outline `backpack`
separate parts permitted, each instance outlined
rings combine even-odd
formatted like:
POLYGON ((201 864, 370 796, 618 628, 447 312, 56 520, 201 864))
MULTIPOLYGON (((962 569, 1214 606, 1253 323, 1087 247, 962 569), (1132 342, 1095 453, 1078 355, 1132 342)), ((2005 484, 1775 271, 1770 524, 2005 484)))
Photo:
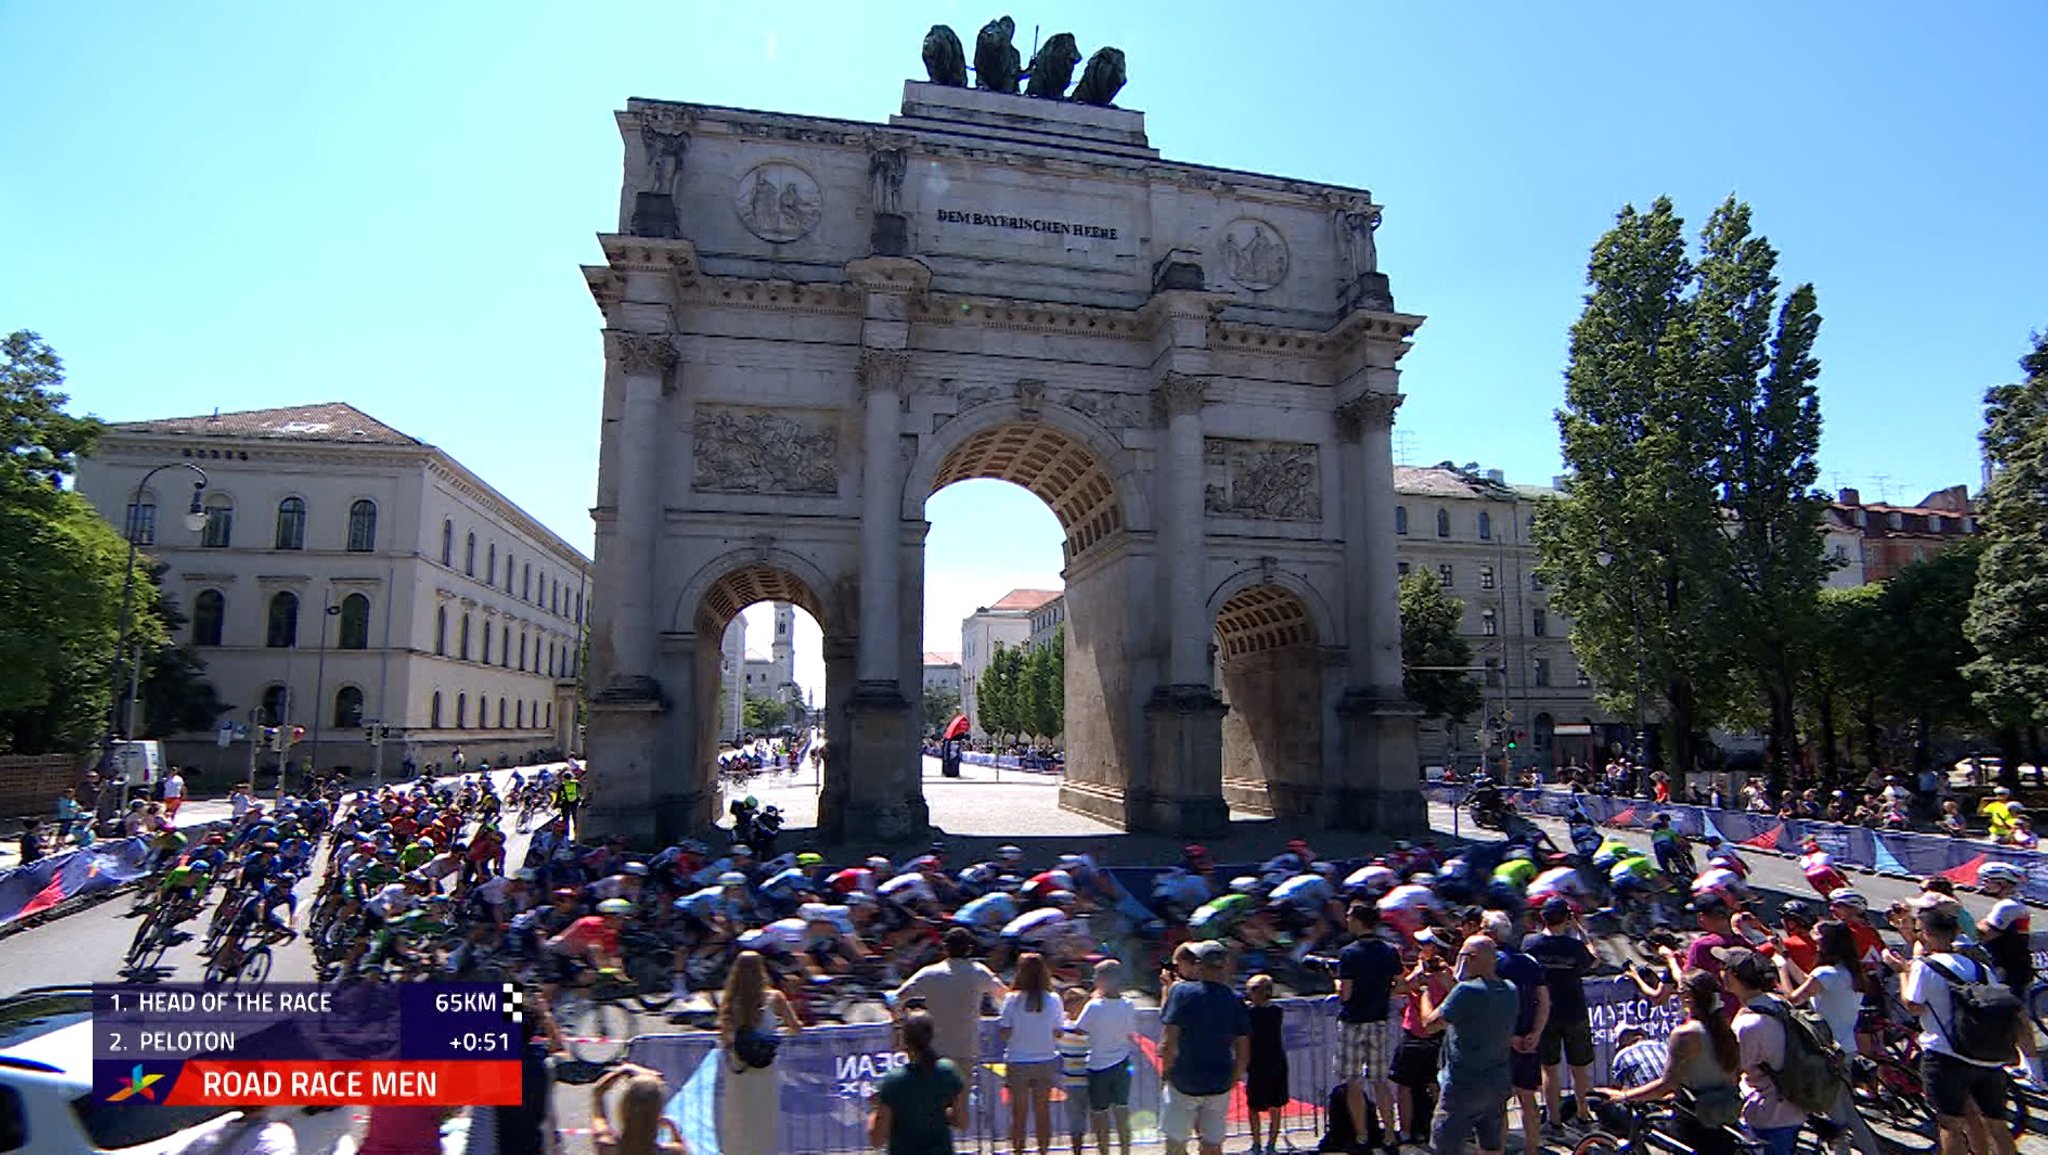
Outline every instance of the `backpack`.
POLYGON ((2021 1028, 2026 1019, 2020 999, 1995 976, 1993 969, 1978 959, 1970 959, 1978 971, 1978 981, 1968 982, 1928 956, 1920 960, 1948 983, 1950 998, 1950 1020, 1944 1024, 1936 1015, 1937 1024, 1959 1057, 1984 1063, 2006 1064, 2015 1056, 2021 1028))
POLYGON ((754 1028, 741 1028, 735 1032, 732 1049, 733 1055, 740 1065, 747 1069, 764 1069, 774 1065, 781 1041, 779 1034, 754 1028))
POLYGON ((1361 1149, 1376 1149, 1382 1146, 1383 1130, 1378 1111, 1369 1090, 1365 1098, 1367 1133, 1363 1140, 1357 1135, 1348 1111, 1347 1084, 1340 1082, 1335 1085, 1329 1094, 1326 1106, 1326 1130, 1314 1151, 1328 1153, 1347 1153, 1361 1149))
POLYGON ((1783 1061, 1779 1068, 1764 1067, 1784 1101, 1811 1114, 1832 1113, 1849 1082, 1848 1060, 1825 1020, 1810 1007, 1795 1008, 1773 998, 1753 1004, 1751 1009, 1782 1024, 1785 1038, 1783 1061))

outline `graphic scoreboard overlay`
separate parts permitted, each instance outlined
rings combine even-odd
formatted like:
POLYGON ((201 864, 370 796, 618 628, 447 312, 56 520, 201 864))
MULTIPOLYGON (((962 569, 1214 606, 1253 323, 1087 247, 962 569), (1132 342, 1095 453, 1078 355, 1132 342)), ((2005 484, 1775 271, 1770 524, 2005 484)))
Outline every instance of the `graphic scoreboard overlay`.
POLYGON ((525 1032, 523 996, 514 984, 444 983, 273 984, 252 988, 189 985, 98 985, 93 988, 94 1100, 135 1105, 517 1105, 521 1096, 520 1068, 525 1032))

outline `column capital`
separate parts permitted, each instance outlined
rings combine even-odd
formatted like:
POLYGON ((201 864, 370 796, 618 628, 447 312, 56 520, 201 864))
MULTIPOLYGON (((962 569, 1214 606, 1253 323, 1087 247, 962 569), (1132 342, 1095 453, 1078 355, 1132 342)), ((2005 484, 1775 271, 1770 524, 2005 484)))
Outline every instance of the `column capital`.
POLYGON ((612 329, 606 329, 605 334, 608 355, 618 362, 625 373, 632 375, 660 377, 665 381, 677 363, 678 355, 669 335, 612 329))
POLYGON ((908 374, 911 357, 908 351, 871 348, 862 348, 858 362, 857 375, 863 394, 886 392, 901 397, 908 374))
POLYGON ((1367 431, 1380 431, 1392 429, 1395 413, 1405 398, 1403 394, 1393 393, 1367 392, 1337 407, 1336 416, 1340 437, 1347 441, 1360 440, 1367 431))
POLYGON ((1199 413, 1207 400, 1210 377, 1169 371, 1157 383, 1154 389, 1155 405, 1162 418, 1169 421, 1177 416, 1199 413))

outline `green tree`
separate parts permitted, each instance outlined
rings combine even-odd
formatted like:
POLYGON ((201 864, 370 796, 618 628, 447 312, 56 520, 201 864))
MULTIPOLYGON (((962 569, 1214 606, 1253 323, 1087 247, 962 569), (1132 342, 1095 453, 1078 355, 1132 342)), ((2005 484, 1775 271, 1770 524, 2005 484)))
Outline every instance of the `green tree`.
POLYGON ((1875 758, 1879 696, 1886 691, 1890 651, 1883 641, 1882 585, 1869 584, 1855 587, 1822 589, 1819 593, 1815 620, 1806 651, 1806 689, 1801 701, 1809 731, 1815 736, 1820 766, 1832 782, 1841 772, 1844 746, 1853 749, 1858 733, 1864 736, 1867 757, 1875 758))
POLYGON ((1020 733, 1024 729, 1028 688, 1024 682, 1024 656, 1021 650, 998 643, 977 683, 977 721, 983 730, 993 736, 1004 738, 1020 733))
POLYGON ((1730 197, 1715 210, 1702 232, 1702 256, 1695 270, 1693 368, 1709 406, 1707 427, 1721 435, 1712 470, 1728 531, 1713 539, 1725 547, 1726 561, 1710 570, 1726 583, 1713 604, 1721 610, 1719 628, 1732 647, 1736 667, 1751 681, 1768 717, 1769 764, 1779 776, 1790 768, 1797 743, 1795 710, 1802 651, 1810 640, 1817 616, 1819 590, 1829 570, 1821 522, 1826 502, 1816 489, 1821 421, 1814 381, 1821 367, 1811 353, 1820 327, 1812 285, 1799 285, 1780 304, 1775 267, 1778 255, 1766 239, 1750 232, 1750 207, 1730 197))
POLYGON ((1543 554, 1539 571, 1553 587, 1552 604, 1572 621, 1572 647, 1598 687, 1605 707, 1627 716, 1652 696, 1662 698, 1680 778, 1698 762, 1700 736, 1724 700, 1730 661, 1714 619, 1726 547, 1713 462, 1718 461, 1724 431, 1714 428, 1713 405, 1696 366, 1690 265, 1681 221, 1668 198, 1659 198, 1646 213, 1628 205, 1591 251, 1585 308, 1571 329, 1564 407, 1557 414, 1566 473, 1560 496, 1540 506, 1534 537, 1543 554))
POLYGON ((928 687, 923 690, 922 703, 925 724, 928 728, 941 732, 960 713, 961 697, 957 691, 947 687, 928 687))
POLYGON ((1974 704, 1965 669, 1977 656, 1965 630, 1984 550, 1981 542, 1971 540, 1903 568, 1883 584, 1879 607, 1883 620, 1882 633, 1888 658, 1880 668, 1899 721, 1909 727, 1913 737, 1912 758, 1915 770, 1929 767, 1934 740, 1943 733, 1975 728, 1982 716, 1974 704))
POLYGON ((2036 333, 2031 351, 2020 360, 2024 381, 1990 388, 1986 396, 1982 450, 1995 471, 1984 493, 1981 512, 1986 538, 1967 620, 1967 635, 1979 654, 1965 669, 1977 706, 2005 731, 2006 775, 2017 776, 2015 733, 2048 724, 2048 333, 2036 333))
POLYGON ((1421 708, 1424 721, 1442 719, 1454 726, 1483 706, 1482 688, 1463 668, 1472 665, 1472 649, 1458 630, 1464 611, 1463 603, 1448 593, 1434 576, 1417 570, 1403 577, 1398 588, 1402 630, 1403 686, 1407 696, 1421 708))
POLYGON ((747 731, 762 732, 772 730, 784 724, 790 713, 788 704, 779 699, 749 692, 744 695, 742 705, 742 725, 747 731))
POLYGON ((1042 739, 1051 740, 1063 733, 1064 683, 1064 631, 1062 627, 1052 640, 1023 654, 1021 675, 1023 708, 1020 729, 1042 739))

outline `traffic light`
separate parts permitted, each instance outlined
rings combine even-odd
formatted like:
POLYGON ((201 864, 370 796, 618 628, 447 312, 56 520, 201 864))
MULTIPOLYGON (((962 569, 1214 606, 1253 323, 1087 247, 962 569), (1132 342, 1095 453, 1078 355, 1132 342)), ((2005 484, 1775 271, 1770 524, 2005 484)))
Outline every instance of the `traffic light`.
POLYGON ((291 726, 290 739, 291 744, 295 745, 300 743, 303 739, 306 732, 304 726, 291 726))

